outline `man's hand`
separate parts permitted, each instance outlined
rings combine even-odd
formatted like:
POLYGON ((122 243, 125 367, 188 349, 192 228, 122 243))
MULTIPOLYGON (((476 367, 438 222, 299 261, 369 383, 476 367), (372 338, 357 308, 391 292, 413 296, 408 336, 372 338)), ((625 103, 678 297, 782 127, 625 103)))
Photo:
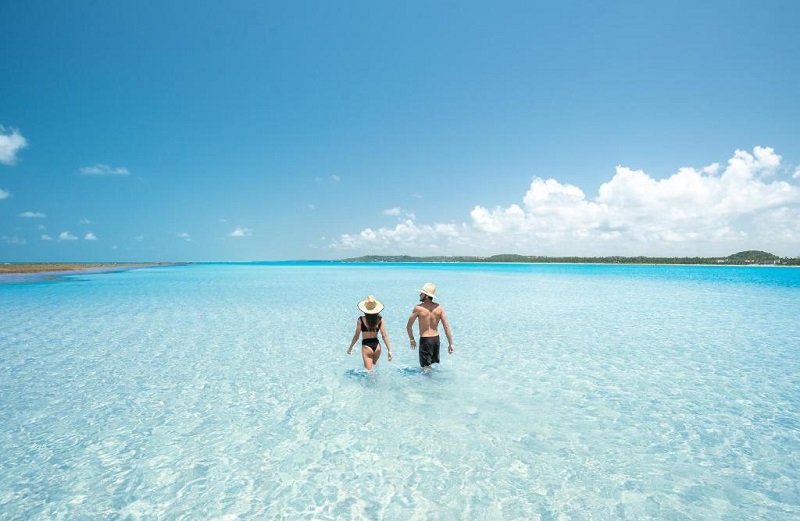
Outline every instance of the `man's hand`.
POLYGON ((416 348, 416 342, 414 338, 411 338, 410 341, 410 348, 413 350, 417 349, 416 348))
POLYGON ((449 344, 448 349, 448 353, 451 354, 454 352, 454 346, 453 344, 449 344))

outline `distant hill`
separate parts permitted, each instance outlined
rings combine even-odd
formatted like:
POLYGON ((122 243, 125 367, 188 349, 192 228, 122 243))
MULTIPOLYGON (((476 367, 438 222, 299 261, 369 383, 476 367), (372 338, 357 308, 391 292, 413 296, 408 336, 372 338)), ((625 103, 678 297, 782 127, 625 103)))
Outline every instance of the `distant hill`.
POLYGON ((800 258, 782 258, 767 252, 755 250, 749 250, 736 253, 726 257, 646 257, 642 256, 632 257, 615 256, 601 257, 567 257, 527 256, 516 254, 500 254, 487 257, 477 256, 438 256, 420 257, 404 255, 391 255, 387 256, 371 255, 353 258, 342 259, 342 262, 387 262, 400 263, 404 262, 413 263, 437 262, 496 263, 590 263, 613 264, 688 264, 711 265, 778 265, 795 266, 800 265, 800 258))
POLYGON ((725 259, 731 263, 741 263, 772 264, 780 260, 780 257, 767 252, 755 250, 749 250, 736 253, 725 259))

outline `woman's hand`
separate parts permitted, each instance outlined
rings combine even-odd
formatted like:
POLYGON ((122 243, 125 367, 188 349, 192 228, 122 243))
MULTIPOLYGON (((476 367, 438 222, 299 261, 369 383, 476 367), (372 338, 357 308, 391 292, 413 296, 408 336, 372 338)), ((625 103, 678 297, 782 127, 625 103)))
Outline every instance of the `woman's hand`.
POLYGON ((352 344, 347 350, 347 354, 350 355, 352 350, 352 346, 353 348, 352 344))
POLYGON ((391 362, 393 358, 393 356, 391 352, 392 351, 389 351, 387 357, 388 355, 388 361, 391 362))

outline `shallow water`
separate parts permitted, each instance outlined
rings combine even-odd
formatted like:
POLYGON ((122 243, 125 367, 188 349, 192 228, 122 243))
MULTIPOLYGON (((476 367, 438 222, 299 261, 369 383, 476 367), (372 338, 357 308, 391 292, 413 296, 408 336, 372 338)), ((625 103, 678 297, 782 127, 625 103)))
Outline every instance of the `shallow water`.
POLYGON ((797 318, 800 289, 800 269, 733 267, 565 265, 345 265, 318 263, 196 265, 70 276, 62 280, 0 285, 0 519, 669 519, 792 520, 800 517, 800 329, 797 318), (434 280, 453 327, 457 350, 426 376, 406 340, 405 325, 420 286, 434 280), (359 354, 345 355, 359 313, 354 305, 369 292, 381 299, 396 358, 390 364, 384 355, 372 375, 363 370, 359 354))

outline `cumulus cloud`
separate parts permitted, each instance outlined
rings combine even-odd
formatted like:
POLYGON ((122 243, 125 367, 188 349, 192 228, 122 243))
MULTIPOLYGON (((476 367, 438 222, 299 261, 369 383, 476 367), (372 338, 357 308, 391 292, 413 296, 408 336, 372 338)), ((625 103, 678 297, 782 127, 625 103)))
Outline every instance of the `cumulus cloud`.
POLYGON ((231 237, 243 237, 250 236, 251 232, 248 228, 244 227, 237 227, 228 235, 231 237))
POLYGON ((93 222, 87 218, 84 218, 79 221, 79 224, 86 225, 86 224, 90 224, 93 222))
POLYGON ((129 170, 124 167, 112 167, 106 164, 97 164, 87 167, 82 167, 80 170, 81 175, 94 176, 106 176, 110 175, 115 176, 124 176, 129 174, 129 170))
POLYGON ((469 214, 470 220, 464 223, 422 225, 409 218, 392 228, 366 229, 359 233, 342 235, 333 244, 333 248, 392 253, 410 251, 417 253, 444 251, 450 254, 489 254, 506 252, 547 255, 707 255, 728 254, 741 249, 763 249, 794 256, 800 247, 800 227, 797 223, 800 210, 800 186, 781 179, 781 157, 770 147, 755 147, 752 152, 736 150, 725 166, 716 163, 698 169, 685 166, 666 179, 656 179, 641 170, 618 166, 610 180, 601 184, 594 196, 588 196, 579 187, 550 179, 533 178, 521 202, 492 208, 476 205, 469 214))
POLYGON ((792 177, 795 179, 800 179, 800 167, 797 167, 792 177))
POLYGON ((45 234, 42 234, 41 236, 41 240, 46 241, 51 241, 52 239, 49 235, 45 234))
POLYGON ((389 216, 399 216, 401 213, 401 208, 399 207, 394 207, 392 208, 384 209, 383 214, 389 216))
POLYGON ((85 233, 84 240, 94 241, 98 240, 98 239, 94 233, 90 232, 86 234, 85 233))
POLYGON ((185 232, 180 232, 176 234, 177 237, 183 239, 188 242, 192 242, 190 241, 192 240, 190 234, 185 232))
POLYGON ((17 160, 17 152, 27 146, 27 140, 15 129, 7 129, 0 125, 0 163, 8 165, 14 165, 17 160))
POLYGON ((24 239, 21 239, 16 236, 2 236, 0 239, 1 240, 6 243, 12 245, 24 245, 28 242, 24 239))
POLYGON ((58 240, 61 241, 68 241, 77 240, 78 238, 74 235, 73 235, 68 231, 64 231, 60 233, 58 240))
POLYGON ((439 247, 438 242, 442 239, 450 239, 450 243, 459 242, 460 234, 465 231, 464 225, 444 224, 422 225, 415 222, 411 219, 407 219, 392 227, 382 227, 376 230, 368 228, 356 234, 343 234, 333 246, 341 249, 364 248, 370 248, 376 251, 390 249, 396 247, 416 246, 436 249, 439 247))
POLYGON ((0 200, 6 199, 7 198, 11 196, 10 192, 0 189, 0 200))
POLYGON ((46 214, 39 212, 27 211, 19 214, 20 217, 29 218, 46 218, 46 214))

